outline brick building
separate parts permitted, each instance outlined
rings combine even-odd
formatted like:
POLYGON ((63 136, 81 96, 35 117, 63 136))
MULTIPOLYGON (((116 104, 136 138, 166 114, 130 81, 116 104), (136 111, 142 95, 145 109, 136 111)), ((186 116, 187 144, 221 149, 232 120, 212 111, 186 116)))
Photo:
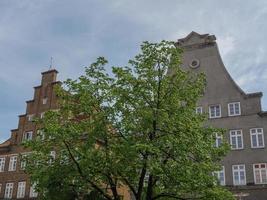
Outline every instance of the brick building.
POLYGON ((32 100, 26 101, 27 106, 25 114, 19 116, 18 128, 11 131, 11 137, 5 142, 0 145, 0 199, 6 198, 13 199, 18 199, 16 198, 24 199, 35 198, 38 194, 34 191, 34 187, 32 187, 29 179, 23 170, 25 163, 20 161, 20 156, 30 151, 24 148, 20 145, 24 140, 28 140, 33 139, 37 136, 38 128, 32 121, 35 117, 42 117, 45 111, 52 109, 56 109, 57 105, 56 100, 56 96, 54 91, 55 85, 59 83, 56 79, 58 71, 54 70, 48 70, 50 71, 43 72, 42 75, 41 85, 34 87, 34 96, 32 100))
MULTIPOLYGON (((206 73, 207 83, 206 93, 203 98, 199 100, 196 111, 200 113, 207 113, 209 116, 209 122, 212 126, 226 129, 226 133, 222 136, 218 135, 216 141, 216 145, 220 145, 221 141, 225 140, 229 142, 231 146, 231 150, 228 154, 222 161, 222 171, 215 172, 221 184, 226 186, 243 199, 248 200, 267 200, 267 150, 265 146, 267 143, 267 112, 261 110, 261 92, 247 94, 235 83, 225 68, 219 53, 215 36, 207 34, 201 35, 192 31, 187 37, 178 40, 177 46, 184 49, 182 67, 186 70, 190 70, 197 73, 202 72, 206 73)), ((19 155, 28 152, 20 146, 23 140, 34 139, 38 131, 38 127, 31 122, 34 117, 41 117, 44 112, 50 109, 56 109, 57 105, 54 90, 54 86, 60 82, 56 81, 57 70, 50 70, 42 73, 42 78, 41 85, 34 88, 34 99, 27 102, 26 114, 19 116, 19 120, 18 129, 11 130, 11 138, 2 144, 0 144, 0 199, 5 197, 14 199, 18 198, 27 199, 36 197, 33 187, 31 187, 29 179, 23 172, 23 167, 24 163, 20 162, 19 155)))

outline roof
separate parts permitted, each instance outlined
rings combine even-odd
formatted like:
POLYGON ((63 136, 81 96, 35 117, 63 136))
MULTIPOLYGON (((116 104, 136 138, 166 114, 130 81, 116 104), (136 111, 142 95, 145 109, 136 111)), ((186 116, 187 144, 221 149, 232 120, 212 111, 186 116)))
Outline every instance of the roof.
POLYGON ((185 47, 204 44, 211 44, 215 42, 216 40, 216 39, 215 35, 204 34, 200 34, 196 32, 193 31, 185 37, 178 40, 176 44, 176 45, 181 47, 185 47))

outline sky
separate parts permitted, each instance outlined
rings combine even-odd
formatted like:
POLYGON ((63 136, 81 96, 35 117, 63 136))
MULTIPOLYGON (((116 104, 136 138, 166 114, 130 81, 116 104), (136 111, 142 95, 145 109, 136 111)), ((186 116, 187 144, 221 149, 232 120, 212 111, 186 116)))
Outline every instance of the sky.
POLYGON ((246 92, 254 92, 261 91, 265 94, 262 99, 263 110, 267 110, 267 25, 266 21, 267 15, 267 0, 251 1, 245 0, 123 0, 15 0, 0 0, 0 142, 6 140, 10 135, 10 130, 18 127, 18 115, 25 113, 26 105, 25 101, 33 98, 33 86, 40 85, 41 72, 49 69, 50 60, 53 56, 53 65, 59 72, 59 79, 76 78, 83 73, 85 66, 89 66, 98 56, 105 56, 109 61, 110 65, 122 66, 127 64, 127 61, 139 52, 140 44, 144 41, 158 42, 162 40, 171 40, 175 41, 188 35, 192 30, 202 34, 207 33, 216 35, 217 41, 225 66, 238 85, 246 92))

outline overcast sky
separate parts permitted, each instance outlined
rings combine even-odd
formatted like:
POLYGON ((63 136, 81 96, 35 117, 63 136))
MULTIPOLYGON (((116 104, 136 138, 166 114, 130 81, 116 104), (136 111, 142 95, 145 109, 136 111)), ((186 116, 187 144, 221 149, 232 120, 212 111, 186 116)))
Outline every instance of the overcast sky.
POLYGON ((104 56, 114 65, 125 65, 127 60, 136 54, 142 41, 176 40, 187 35, 193 30, 202 34, 207 33, 216 35, 221 54, 228 71, 243 90, 250 92, 262 91, 264 95, 262 100, 263 108, 267 111, 267 22, 267 0, 252 1, 246 0, 139 0, 10 0, 0 0, 0 7, 0 141, 7 139, 10 134, 10 129, 17 129, 18 115, 25 113, 25 101, 33 98, 33 86, 39 85, 41 72, 49 69, 50 57, 54 57, 54 65, 59 72, 59 79, 75 78, 83 72, 85 66, 87 66, 99 56, 104 56))

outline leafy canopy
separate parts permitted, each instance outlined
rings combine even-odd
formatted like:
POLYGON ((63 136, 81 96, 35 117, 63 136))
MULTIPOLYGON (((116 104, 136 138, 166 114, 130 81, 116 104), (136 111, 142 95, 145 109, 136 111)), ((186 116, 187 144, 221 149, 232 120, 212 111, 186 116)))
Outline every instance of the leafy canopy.
POLYGON ((112 75, 106 72, 107 61, 102 57, 85 69, 85 74, 76 80, 67 80, 63 87, 58 88, 59 104, 59 110, 47 112, 44 118, 40 122, 45 137, 40 136, 25 146, 32 148, 32 153, 28 159, 27 172, 31 175, 31 179, 36 182, 41 198, 46 199, 74 198, 85 199, 94 193, 104 199, 119 200, 122 194, 126 200, 131 195, 137 200, 145 199, 149 200, 164 199, 233 199, 230 193, 218 185, 216 180, 212 175, 213 171, 219 170, 219 162, 228 149, 225 144, 219 147, 215 147, 215 133, 223 134, 222 130, 214 129, 206 125, 206 117, 195 113, 195 108, 198 100, 203 94, 205 86, 205 75, 186 71, 181 68, 181 50, 175 47, 173 42, 163 41, 159 43, 144 42, 141 46, 141 52, 124 67, 112 67, 112 75), (49 154, 52 150, 56 152, 55 158, 49 154))

